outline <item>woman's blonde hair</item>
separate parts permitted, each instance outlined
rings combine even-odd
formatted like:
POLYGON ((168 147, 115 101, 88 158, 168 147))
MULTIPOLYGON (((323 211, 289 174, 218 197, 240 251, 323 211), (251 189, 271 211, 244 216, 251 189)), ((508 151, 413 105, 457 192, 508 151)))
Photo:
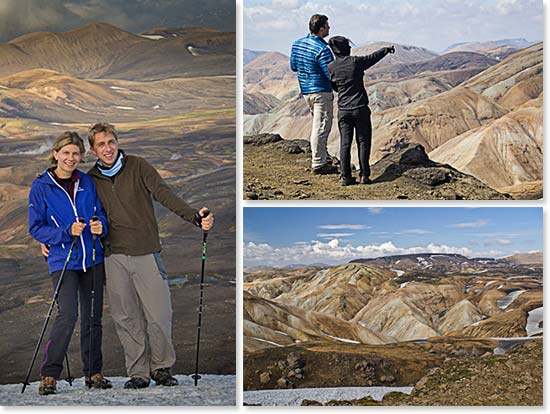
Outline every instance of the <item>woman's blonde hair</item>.
POLYGON ((80 136, 76 132, 72 131, 66 131, 59 136, 54 143, 52 147, 51 153, 48 159, 52 165, 56 165, 57 161, 53 155, 53 151, 60 151, 64 146, 73 144, 78 146, 81 154, 85 154, 85 149, 84 142, 80 136))

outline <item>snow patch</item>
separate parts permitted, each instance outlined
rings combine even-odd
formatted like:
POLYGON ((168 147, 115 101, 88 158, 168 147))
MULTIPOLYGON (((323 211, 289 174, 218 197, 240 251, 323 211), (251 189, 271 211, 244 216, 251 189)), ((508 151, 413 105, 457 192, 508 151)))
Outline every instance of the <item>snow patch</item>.
POLYGON ((341 338, 333 336, 327 334, 327 336, 338 341, 347 343, 360 344, 361 342, 355 340, 343 338, 341 338))
POLYGON ((69 103, 70 102, 65 102, 65 105, 70 106, 70 107, 85 113, 86 113, 90 112, 81 108, 76 105, 69 103))
POLYGON ((493 280, 488 282, 485 284, 485 288, 486 287, 496 282, 497 281, 493 280))
POLYGON ((299 406, 306 399, 313 400, 325 403, 331 400, 350 400, 363 398, 369 396, 377 401, 381 401, 385 395, 390 392, 401 392, 407 394, 412 393, 413 387, 335 387, 333 388, 307 388, 276 390, 268 390, 244 391, 243 402, 250 404, 258 404, 264 406, 299 406))
POLYGON ((539 327, 540 323, 543 321, 544 313, 543 307, 539 307, 528 312, 528 317, 526 325, 526 332, 529 337, 536 335, 543 332, 543 328, 539 327))
POLYGON ((401 270, 395 269, 389 269, 392 271, 396 273, 398 277, 402 276, 405 272, 401 270))
POLYGON ((400 284, 400 289, 405 287, 409 282, 405 282, 403 283, 400 284))
POLYGON ((110 85, 110 89, 117 90, 122 90, 129 91, 129 89, 123 87, 111 86, 110 85))
POLYGON ((236 404, 236 377, 232 375, 214 375, 202 374, 196 388, 190 376, 175 375, 179 382, 178 386, 170 387, 158 386, 152 381, 149 388, 136 391, 123 389, 124 383, 129 379, 124 377, 109 377, 113 384, 113 388, 108 390, 90 390, 84 386, 84 378, 75 379, 72 388, 65 380, 57 383, 58 394, 45 397, 38 394, 38 388, 39 382, 32 382, 27 388, 24 394, 21 393, 22 384, 14 384, 0 385, 0 400, 3 406, 60 406, 64 405, 73 406, 168 406, 228 406, 236 404))
POLYGON ((502 298, 497 300, 496 302, 499 309, 503 310, 507 308, 512 304, 515 299, 525 292, 524 290, 517 290, 515 291, 509 293, 509 294, 502 298))
POLYGON ((135 110, 135 108, 134 107, 120 106, 114 106, 114 108, 125 110, 135 110))
POLYGON ((0 85, 0 88, 5 89, 9 89, 9 88, 3 85, 0 85))
POLYGON ((153 40, 159 40, 164 39, 164 36, 160 35, 139 35, 142 37, 147 38, 153 40))
POLYGON ((262 342, 266 343, 279 347, 283 347, 285 346, 271 341, 256 337, 249 337, 252 339, 262 342))

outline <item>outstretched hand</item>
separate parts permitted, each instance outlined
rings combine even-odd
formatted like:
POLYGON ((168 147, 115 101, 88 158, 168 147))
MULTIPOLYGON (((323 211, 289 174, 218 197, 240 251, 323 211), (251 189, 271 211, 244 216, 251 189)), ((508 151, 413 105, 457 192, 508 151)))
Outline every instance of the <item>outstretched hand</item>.
POLYGON ((214 216, 212 212, 206 207, 202 207, 198 212, 202 219, 201 224, 201 229, 206 232, 210 230, 212 227, 214 223, 214 216), (209 212, 208 215, 207 214, 206 216, 207 212, 209 212))

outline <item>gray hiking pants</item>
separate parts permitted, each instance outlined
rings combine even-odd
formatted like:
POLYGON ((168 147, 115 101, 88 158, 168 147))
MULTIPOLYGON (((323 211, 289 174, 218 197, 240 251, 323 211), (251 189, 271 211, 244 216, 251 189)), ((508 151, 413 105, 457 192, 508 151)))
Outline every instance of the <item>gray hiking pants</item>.
POLYGON ((124 350, 127 374, 131 377, 139 377, 150 380, 150 373, 159 368, 170 368, 175 364, 176 356, 172 341, 172 310, 167 278, 160 258, 152 254, 141 256, 129 256, 121 254, 114 254, 105 258, 105 266, 109 303, 112 317, 115 323, 116 329, 124 350))
POLYGON ((312 155, 312 168, 318 168, 327 163, 328 155, 327 144, 329 135, 332 127, 333 115, 333 92, 321 92, 303 95, 308 105, 313 118, 310 140, 312 155))

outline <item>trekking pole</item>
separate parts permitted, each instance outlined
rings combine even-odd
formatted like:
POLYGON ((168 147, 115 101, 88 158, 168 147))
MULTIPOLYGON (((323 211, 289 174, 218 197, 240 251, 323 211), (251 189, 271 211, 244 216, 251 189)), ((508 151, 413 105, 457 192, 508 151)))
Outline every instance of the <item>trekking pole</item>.
MULTIPOLYGON (((199 304, 198 321, 197 330, 196 353, 195 374, 191 376, 194 380, 194 385, 197 387, 198 381, 201 377, 198 373, 199 356, 200 338, 201 329, 202 313, 203 304, 204 286, 204 275, 206 255, 206 241, 208 233, 209 232, 203 231, 203 239, 201 272, 200 285, 200 297, 199 304)), ((199 227, 202 223, 202 219, 207 217, 211 213, 207 210, 206 210, 203 217, 198 216, 199 220, 199 227)))
MULTIPOLYGON (((66 352, 65 357, 67 372, 67 376, 66 380, 69 384, 71 387, 74 380, 74 378, 71 374, 68 356, 66 352)), ((45 261, 47 262, 47 258, 48 257, 44 256, 45 261)), ((59 311, 59 303, 58 305, 58 313, 59 311)))
POLYGON ((66 380, 72 388, 72 384, 74 380, 74 377, 72 377, 70 369, 68 356, 66 352, 65 356, 67 372, 67 376, 66 380))
MULTIPOLYGON (((92 234, 93 239, 92 258, 92 278, 91 301, 90 316, 89 339, 89 359, 88 361, 89 365, 88 376, 89 374, 88 388, 91 389, 92 385, 92 381, 93 343, 93 326, 94 322, 95 302, 95 287, 96 271, 95 267, 96 263, 96 258, 97 236, 96 234, 92 234)), ((98 217, 94 215, 91 219, 94 222, 98 220, 98 217)))
MULTIPOLYGON (((35 348, 31 363, 28 370, 21 392, 23 394, 28 384, 30 385, 29 381, 30 375, 43 339, 46 330, 55 304, 59 295, 61 284, 69 262, 72 255, 72 252, 76 245, 79 236, 74 236, 73 241, 71 245, 57 284, 55 289, 53 298, 46 317, 38 342, 35 348)), ((78 219, 79 222, 83 222, 83 219, 78 219)))

